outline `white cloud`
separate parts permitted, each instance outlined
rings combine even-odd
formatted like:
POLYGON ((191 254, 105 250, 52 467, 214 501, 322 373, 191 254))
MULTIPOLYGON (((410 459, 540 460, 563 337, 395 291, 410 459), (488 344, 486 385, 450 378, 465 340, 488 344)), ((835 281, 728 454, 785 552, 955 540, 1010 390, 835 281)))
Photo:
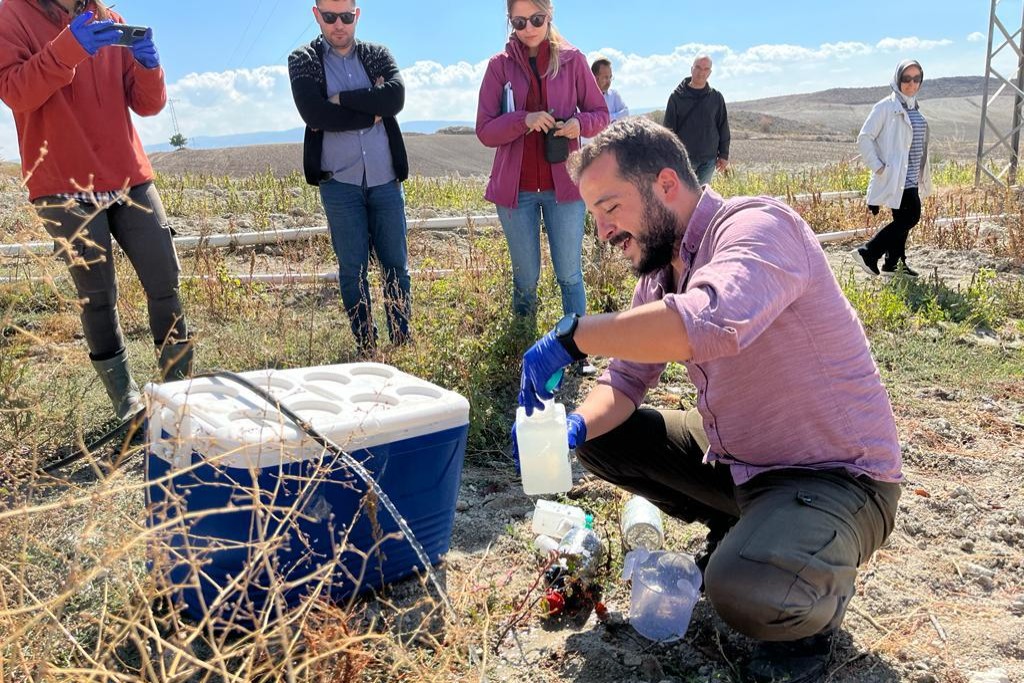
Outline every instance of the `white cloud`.
POLYGON ((911 51, 931 50, 952 45, 954 42, 948 39, 934 40, 928 40, 915 37, 906 37, 904 38, 885 38, 878 42, 876 46, 879 50, 892 52, 893 51, 900 51, 904 52, 911 51))
MULTIPOLYGON (((168 97, 174 101, 174 108, 181 131, 186 137, 218 135, 257 131, 280 130, 301 126, 302 122, 295 110, 292 100, 287 70, 285 66, 266 66, 259 68, 189 74, 168 86, 168 97)), ((169 107, 156 117, 135 120, 145 143, 150 144, 168 139, 173 131, 169 107)))
POLYGON ((972 32, 965 38, 969 42, 978 42, 986 40, 986 35, 980 32, 972 32))

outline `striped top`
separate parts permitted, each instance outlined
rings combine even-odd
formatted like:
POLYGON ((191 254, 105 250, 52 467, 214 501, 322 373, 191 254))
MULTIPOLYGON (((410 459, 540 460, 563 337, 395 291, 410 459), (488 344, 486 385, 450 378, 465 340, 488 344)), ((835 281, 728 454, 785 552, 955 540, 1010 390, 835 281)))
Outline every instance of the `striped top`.
POLYGON ((95 206, 101 209, 109 208, 115 204, 124 203, 126 193, 119 191, 112 191, 108 192, 86 192, 64 193, 57 195, 59 198, 74 200, 78 202, 95 206))
POLYGON ((907 110, 913 130, 913 137, 908 160, 908 169, 904 188, 918 187, 927 129, 927 123, 924 117, 917 108, 907 110))

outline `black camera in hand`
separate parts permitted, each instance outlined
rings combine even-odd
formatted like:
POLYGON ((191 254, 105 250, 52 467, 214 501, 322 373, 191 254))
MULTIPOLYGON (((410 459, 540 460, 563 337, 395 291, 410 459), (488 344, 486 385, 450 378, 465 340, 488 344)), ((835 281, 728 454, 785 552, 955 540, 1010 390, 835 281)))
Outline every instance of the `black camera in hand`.
POLYGON ((545 160, 551 164, 563 163, 567 160, 569 153, 569 138, 555 135, 558 130, 557 124, 564 124, 563 120, 556 120, 556 126, 545 133, 545 160))

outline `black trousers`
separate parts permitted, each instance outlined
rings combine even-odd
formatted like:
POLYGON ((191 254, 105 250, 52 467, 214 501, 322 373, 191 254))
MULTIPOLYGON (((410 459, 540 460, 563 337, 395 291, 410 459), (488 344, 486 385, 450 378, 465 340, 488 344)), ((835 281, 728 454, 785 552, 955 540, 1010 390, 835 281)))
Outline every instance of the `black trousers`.
POLYGON ((81 303, 81 317, 84 335, 93 361, 109 359, 124 349, 124 340, 117 309, 118 292, 112 249, 112 240, 117 240, 139 277, 147 298, 150 328, 157 347, 174 340, 183 341, 189 337, 179 295, 179 265, 166 215, 158 193, 152 181, 130 188, 127 201, 101 209, 93 205, 57 197, 39 197, 33 203, 55 245, 55 252, 67 265, 81 303))
POLYGON ((704 578, 706 595, 722 619, 742 634, 763 641, 792 641, 839 627, 855 591, 856 568, 868 559, 892 532, 901 486, 835 470, 782 469, 765 472, 739 486, 734 485, 727 465, 703 465, 702 458, 707 442, 696 411, 663 411, 640 409, 615 430, 584 443, 575 453, 585 468, 605 480, 648 499, 666 513, 686 521, 736 521, 710 559, 704 578))
POLYGON ((921 216, 921 202, 918 187, 904 189, 900 207, 892 210, 893 220, 885 226, 865 245, 870 257, 875 260, 885 256, 883 268, 893 270, 900 261, 905 261, 906 253, 906 243, 911 229, 919 223, 921 216))

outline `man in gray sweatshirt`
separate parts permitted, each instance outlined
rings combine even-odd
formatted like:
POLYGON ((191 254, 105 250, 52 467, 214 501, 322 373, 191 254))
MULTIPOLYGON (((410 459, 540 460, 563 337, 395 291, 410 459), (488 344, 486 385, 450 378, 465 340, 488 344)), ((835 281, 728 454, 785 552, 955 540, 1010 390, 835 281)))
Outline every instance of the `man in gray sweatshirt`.
POLYGON ((691 163, 701 185, 709 184, 716 169, 721 172, 728 167, 730 135, 725 101, 721 93, 707 84, 712 70, 712 61, 709 55, 699 55, 691 65, 691 76, 684 79, 670 96, 665 111, 664 125, 675 133, 685 146, 691 163))

